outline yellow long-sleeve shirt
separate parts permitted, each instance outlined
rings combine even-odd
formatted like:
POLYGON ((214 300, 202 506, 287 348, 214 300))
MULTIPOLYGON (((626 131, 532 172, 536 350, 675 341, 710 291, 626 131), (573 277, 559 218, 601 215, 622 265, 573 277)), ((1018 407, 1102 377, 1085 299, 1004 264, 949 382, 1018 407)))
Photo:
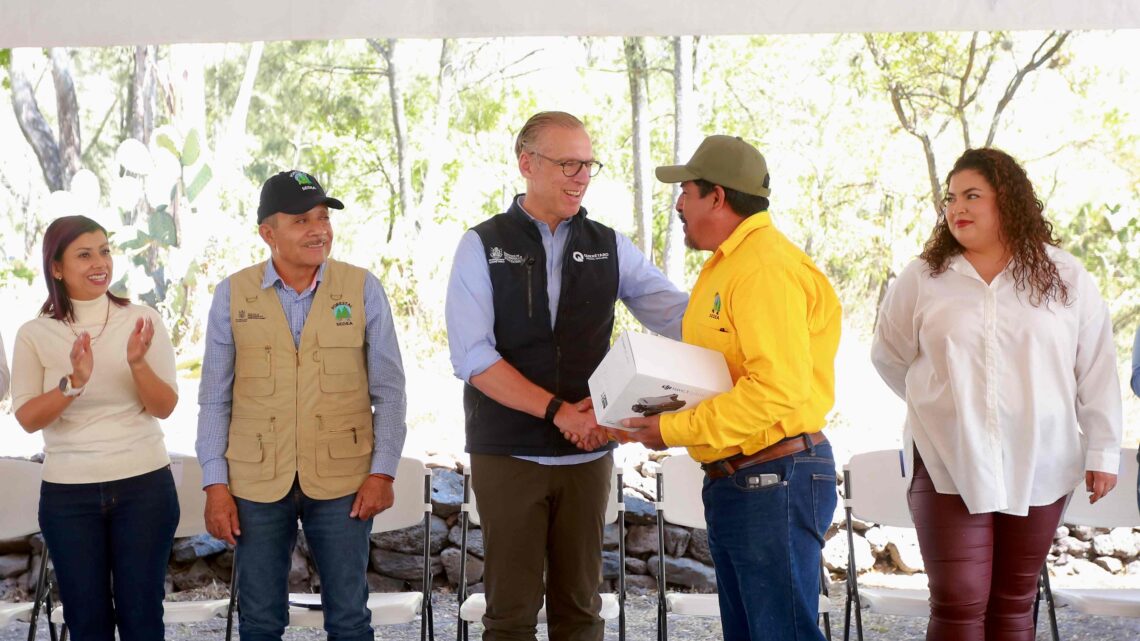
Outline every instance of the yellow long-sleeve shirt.
POLYGON ((691 410, 661 416, 661 436, 669 446, 686 446, 694 460, 709 462, 742 453, 751 454, 786 437, 821 431, 834 401, 834 362, 841 331, 841 305, 828 279, 805 254, 772 225, 768 211, 748 216, 706 261, 693 289, 682 325, 683 341, 724 353, 734 385, 732 390, 705 400, 691 410))

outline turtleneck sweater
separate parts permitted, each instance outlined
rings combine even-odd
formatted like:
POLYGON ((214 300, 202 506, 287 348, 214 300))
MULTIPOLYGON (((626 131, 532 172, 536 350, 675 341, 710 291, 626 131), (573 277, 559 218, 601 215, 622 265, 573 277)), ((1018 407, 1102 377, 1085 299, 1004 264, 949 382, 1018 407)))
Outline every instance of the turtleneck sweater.
POLYGON ((106 295, 90 301, 71 300, 76 321, 70 323, 41 316, 20 327, 13 346, 12 389, 14 411, 33 398, 58 387, 60 379, 72 372, 69 354, 78 334, 86 330, 92 336, 93 372, 82 394, 71 402, 58 419, 43 428, 44 448, 43 481, 65 484, 103 482, 132 477, 159 469, 170 462, 158 420, 145 412, 127 362, 127 342, 138 318, 150 318, 154 324, 154 337, 145 359, 157 376, 177 391, 174 352, 167 332, 158 313, 149 307, 131 304, 124 307, 112 305, 106 295))

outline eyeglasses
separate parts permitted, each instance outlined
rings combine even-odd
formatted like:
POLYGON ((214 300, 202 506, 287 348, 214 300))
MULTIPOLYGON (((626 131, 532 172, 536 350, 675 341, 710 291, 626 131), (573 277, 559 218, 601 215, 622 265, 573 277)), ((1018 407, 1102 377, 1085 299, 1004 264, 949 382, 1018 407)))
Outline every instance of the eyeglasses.
POLYGON ((579 174, 584 166, 587 168, 587 172, 590 177, 594 177, 600 172, 604 165, 600 162, 592 160, 587 161, 573 160, 558 161, 542 154, 536 151, 527 152, 533 154, 551 163, 559 166, 566 177, 573 177, 579 174))

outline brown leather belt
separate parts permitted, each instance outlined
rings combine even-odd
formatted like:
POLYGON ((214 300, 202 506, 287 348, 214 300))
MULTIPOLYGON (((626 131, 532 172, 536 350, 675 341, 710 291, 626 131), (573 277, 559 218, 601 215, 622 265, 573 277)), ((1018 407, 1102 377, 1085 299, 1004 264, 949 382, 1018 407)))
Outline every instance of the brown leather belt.
POLYGON ((750 455, 737 455, 716 461, 702 464, 701 467, 709 478, 716 479, 730 476, 741 469, 780 458, 809 449, 826 441, 825 435, 821 432, 809 434, 804 434, 782 440, 750 455))

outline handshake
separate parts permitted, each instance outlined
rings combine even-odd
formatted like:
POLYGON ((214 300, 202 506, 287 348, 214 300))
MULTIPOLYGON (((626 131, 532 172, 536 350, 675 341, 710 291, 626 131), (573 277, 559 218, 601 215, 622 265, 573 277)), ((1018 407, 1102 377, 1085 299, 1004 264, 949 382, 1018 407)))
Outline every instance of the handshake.
POLYGON ((629 418, 622 421, 623 427, 637 431, 629 431, 607 428, 598 424, 590 396, 576 403, 564 403, 554 417, 554 423, 564 437, 578 448, 588 452, 598 449, 611 440, 621 443, 638 442, 652 449, 663 449, 667 447, 661 438, 659 427, 659 415, 629 418))

